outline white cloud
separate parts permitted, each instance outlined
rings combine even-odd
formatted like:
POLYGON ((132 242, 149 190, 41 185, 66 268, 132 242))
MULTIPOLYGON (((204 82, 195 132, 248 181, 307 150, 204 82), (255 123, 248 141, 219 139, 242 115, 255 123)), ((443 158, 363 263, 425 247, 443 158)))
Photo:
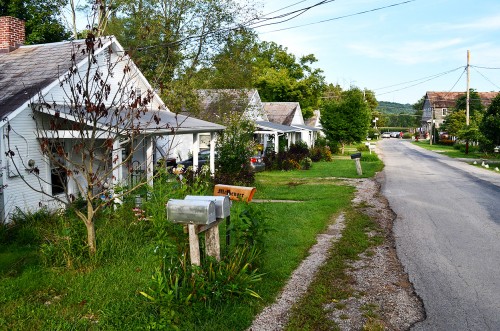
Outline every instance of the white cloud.
POLYGON ((390 59, 402 64, 412 64, 438 62, 444 58, 449 51, 450 48, 462 45, 465 41, 460 38, 453 38, 453 39, 430 42, 423 42, 419 41, 413 42, 404 42, 400 44, 395 43, 383 45, 379 43, 349 44, 347 47, 357 53, 371 58, 390 59))
POLYGON ((478 30, 483 31, 500 30, 500 13, 492 16, 484 17, 473 20, 469 17, 467 23, 441 23, 428 25, 426 29, 433 30, 440 29, 445 31, 456 30, 478 30))

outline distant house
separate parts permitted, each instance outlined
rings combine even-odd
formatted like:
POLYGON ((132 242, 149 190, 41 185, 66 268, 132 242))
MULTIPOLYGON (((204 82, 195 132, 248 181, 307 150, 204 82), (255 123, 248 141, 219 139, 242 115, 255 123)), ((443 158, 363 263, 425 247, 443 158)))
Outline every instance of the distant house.
MULTIPOLYGON (((264 108, 264 104, 261 100, 258 91, 255 89, 207 89, 197 91, 200 99, 200 112, 197 116, 202 119, 221 123, 222 118, 230 113, 239 114, 244 118, 254 121, 256 126, 255 135, 256 141, 262 145, 264 149, 272 146, 277 153, 280 139, 287 139, 289 144, 297 139, 296 134, 303 129, 283 124, 278 120, 272 121, 264 108)), ((302 117, 300 112, 300 119, 302 117)))
POLYGON ((315 126, 309 126, 304 121, 304 120, 299 102, 263 102, 263 109, 270 122, 277 124, 288 126, 296 130, 290 133, 290 138, 289 143, 295 143, 299 141, 305 142, 308 147, 312 147, 316 139, 320 129, 315 126))
POLYGON ((305 120, 305 123, 307 126, 315 128, 319 130, 319 135, 324 135, 323 131, 323 128, 320 121, 321 120, 320 111, 321 110, 314 110, 313 115, 313 116, 305 120))
POLYGON ((0 219, 7 219, 17 207, 23 210, 34 210, 41 206, 56 207, 54 200, 42 193, 28 187, 37 187, 51 195, 76 196, 85 193, 79 191, 78 183, 84 179, 76 172, 62 175, 41 150, 40 144, 43 124, 52 122, 57 118, 64 118, 65 127, 49 130, 62 142, 60 151, 76 162, 85 158, 75 150, 76 144, 88 138, 87 133, 96 131, 87 128, 97 128, 98 135, 96 139, 113 142, 112 155, 102 155, 103 162, 107 164, 117 164, 122 166, 111 166, 109 181, 111 185, 122 185, 139 172, 152 184, 153 168, 155 161, 155 144, 158 137, 169 136, 173 144, 176 136, 191 136, 195 144, 200 133, 207 133, 213 136, 225 127, 212 123, 171 113, 114 37, 104 37, 96 48, 91 50, 93 57, 88 57, 89 51, 85 40, 24 46, 24 22, 12 17, 0 17, 0 124, 0 163, 1 167, 0 186, 0 219), (146 98, 150 101, 140 116, 125 120, 131 113, 118 98, 104 98, 101 105, 110 111, 109 116, 103 116, 96 122, 78 122, 78 112, 92 112, 83 104, 78 107, 70 106, 72 92, 68 87, 67 80, 72 80, 71 88, 76 88, 97 70, 108 78, 109 90, 103 93, 117 94, 126 89, 127 96, 133 95, 139 104, 146 98), (130 135, 121 135, 133 132, 138 145, 128 163, 122 164, 123 157, 127 155, 128 145, 137 143, 129 139, 130 135), (31 174, 30 170, 35 166, 39 172, 38 177, 31 174), (14 155, 6 156, 7 151, 15 151, 14 155), (46 106, 36 107, 43 102, 46 106), (113 130, 118 124, 119 130, 113 130))
MULTIPOLYGON (((423 112, 421 122, 421 129, 426 132, 430 131, 430 125, 433 120, 436 128, 439 128, 443 123, 446 117, 452 110, 455 106, 457 99, 458 99, 466 94, 465 92, 435 92, 431 91, 426 93, 423 106, 423 112)), ((488 107, 499 92, 478 92, 484 107, 488 107)))

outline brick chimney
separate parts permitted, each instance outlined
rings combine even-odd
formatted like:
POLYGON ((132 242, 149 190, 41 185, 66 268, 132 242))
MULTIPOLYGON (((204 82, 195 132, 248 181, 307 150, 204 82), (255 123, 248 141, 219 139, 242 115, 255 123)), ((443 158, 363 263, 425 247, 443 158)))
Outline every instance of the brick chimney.
POLYGON ((16 49, 24 43, 25 39, 25 26, 24 21, 10 16, 4 16, 0 18, 0 53, 7 53, 16 49))

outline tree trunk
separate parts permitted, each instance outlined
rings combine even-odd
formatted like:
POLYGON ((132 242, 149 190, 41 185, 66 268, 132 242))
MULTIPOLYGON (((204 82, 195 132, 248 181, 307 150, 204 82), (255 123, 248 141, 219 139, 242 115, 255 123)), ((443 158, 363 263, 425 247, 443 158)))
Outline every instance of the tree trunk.
POLYGON ((92 257, 96 252, 96 238, 95 234, 94 215, 94 209, 89 195, 87 198, 87 217, 85 221, 85 223, 87 230, 87 243, 89 248, 89 252, 92 257))
POLYGON ((341 145, 341 154, 344 155, 345 147, 345 143, 342 142, 341 145))
POLYGON ((90 255, 93 256, 96 252, 96 245, 95 228, 93 220, 92 220, 85 222, 87 230, 87 241, 90 255))

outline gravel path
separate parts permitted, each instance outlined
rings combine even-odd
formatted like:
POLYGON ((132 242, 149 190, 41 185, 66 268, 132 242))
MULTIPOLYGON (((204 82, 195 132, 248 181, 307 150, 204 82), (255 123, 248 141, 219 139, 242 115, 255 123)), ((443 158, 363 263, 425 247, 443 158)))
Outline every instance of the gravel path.
MULTIPOLYGON (((392 224, 395 216, 388 206, 386 199, 380 193, 380 185, 374 179, 344 179, 347 184, 355 186, 357 190, 353 203, 374 220, 381 226, 385 239, 382 244, 374 248, 367 254, 362 255, 359 260, 352 262, 351 267, 348 273, 352 278, 353 297, 325 306, 325 317, 334 320, 341 330, 360 330, 370 326, 378 329, 395 330, 407 330, 415 323, 425 318, 425 313, 420 300, 415 294, 412 286, 397 257, 392 230, 392 224), (368 308, 371 314, 366 314, 368 308)), ((344 226, 344 216, 340 215, 329 228, 327 232, 318 236, 317 244, 312 247, 308 256, 293 273, 289 281, 274 304, 265 308, 256 318, 248 330, 257 331, 282 330, 288 321, 291 307, 304 295, 318 268, 325 262, 329 250, 333 243, 341 237, 344 226)))
POLYGON ((298 268, 293 272, 289 281, 275 303, 265 308, 256 318, 249 329, 262 331, 281 330, 288 323, 289 311, 298 299, 305 294, 311 282, 316 271, 325 261, 327 257, 327 253, 332 244, 341 237, 341 233, 344 228, 344 215, 340 215, 333 224, 328 227, 327 233, 321 234, 317 237, 317 243, 310 249, 308 258, 302 261, 298 268))

